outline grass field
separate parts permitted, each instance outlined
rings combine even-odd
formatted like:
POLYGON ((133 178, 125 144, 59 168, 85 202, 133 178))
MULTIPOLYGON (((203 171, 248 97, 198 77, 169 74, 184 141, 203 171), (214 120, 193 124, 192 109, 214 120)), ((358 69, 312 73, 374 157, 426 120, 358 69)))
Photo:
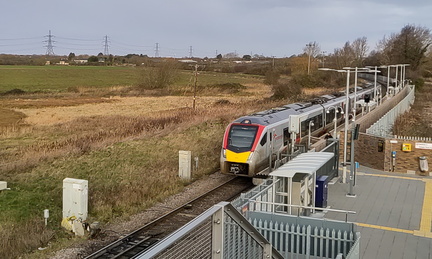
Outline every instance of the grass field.
POLYGON ((136 93, 123 95, 137 80, 137 69, 132 67, 18 67, 6 66, 0 68, 0 94, 15 89, 25 90, 20 95, 0 95, 0 180, 7 181, 11 190, 0 192, 0 236, 0 258, 40 258, 49 257, 49 253, 56 249, 81 240, 75 238, 60 227, 62 212, 62 180, 67 177, 89 180, 89 221, 112 222, 142 210, 168 196, 181 191, 187 183, 177 178, 178 150, 189 150, 200 159, 200 169, 194 172, 194 180, 217 169, 221 142, 225 127, 232 119, 248 113, 277 105, 276 103, 261 101, 271 94, 270 88, 262 84, 259 77, 231 74, 220 74, 200 72, 198 82, 197 111, 192 111, 191 71, 182 71, 175 86, 179 91, 175 91, 176 96, 145 96, 136 93), (45 229, 42 215, 45 208, 50 210, 49 226, 45 229), (50 241, 50 249, 35 253, 30 253, 39 247, 46 247, 50 241), (236 87, 236 91, 224 91, 223 87, 236 87))
POLYGON ((134 68, 126 67, 92 67, 82 66, 78 67, 74 66, 69 67, 61 66, 0 66, 0 92, 5 92, 14 89, 19 89, 32 92, 39 91, 66 91, 71 87, 99 87, 106 88, 106 87, 122 85, 122 86, 134 84, 136 80, 136 72, 134 68))
MULTIPOLYGON (((31 92, 41 91, 54 92, 64 92, 74 88, 106 88, 119 86, 126 87, 136 85, 139 79, 139 73, 141 68, 131 67, 89 66, 0 66, 0 93, 18 89, 31 92)), ((254 81, 259 83, 259 80, 251 76, 245 76, 233 74, 225 74, 206 72, 200 72, 198 81, 200 86, 205 86, 210 84, 233 83, 242 83, 254 81)), ((193 71, 183 71, 179 75, 176 86, 183 87, 193 84, 193 71)))

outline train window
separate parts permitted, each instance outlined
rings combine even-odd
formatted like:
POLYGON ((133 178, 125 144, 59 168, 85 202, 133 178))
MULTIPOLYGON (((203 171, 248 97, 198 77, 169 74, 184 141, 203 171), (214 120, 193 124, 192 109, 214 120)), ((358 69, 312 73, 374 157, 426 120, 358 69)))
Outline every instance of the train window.
POLYGON ((314 118, 314 130, 318 129, 319 128, 323 127, 323 116, 324 115, 320 114, 314 118))
POLYGON ((267 140, 267 133, 265 133, 262 138, 260 142, 260 145, 263 146, 266 144, 267 140))
POLYGON ((326 115, 326 124, 328 124, 332 122, 334 120, 335 116, 336 112, 335 114, 335 109, 331 109, 331 111, 330 109, 326 115))
POLYGON ((288 145, 290 137, 290 135, 288 131, 288 128, 284 128, 283 131, 283 133, 284 145, 288 145))
POLYGON ((308 121, 304 121, 302 122, 301 123, 301 135, 302 137, 307 135, 308 133, 307 134, 308 128, 308 121))
POLYGON ((258 127, 256 126, 234 125, 232 125, 230 131, 228 138, 228 149, 237 152, 243 152, 247 151, 251 149, 254 142, 258 127))

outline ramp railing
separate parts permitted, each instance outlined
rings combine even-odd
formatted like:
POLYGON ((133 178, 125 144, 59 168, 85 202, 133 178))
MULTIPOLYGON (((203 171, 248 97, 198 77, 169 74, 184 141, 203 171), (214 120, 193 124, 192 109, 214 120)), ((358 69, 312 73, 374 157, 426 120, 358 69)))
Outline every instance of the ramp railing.
POLYGON ((398 117, 399 116, 409 110, 414 101, 415 97, 415 89, 414 85, 409 85, 407 88, 409 92, 404 99, 403 99, 394 107, 383 116, 370 127, 366 129, 366 133, 369 134, 382 137, 392 137, 392 129, 395 122, 398 117))

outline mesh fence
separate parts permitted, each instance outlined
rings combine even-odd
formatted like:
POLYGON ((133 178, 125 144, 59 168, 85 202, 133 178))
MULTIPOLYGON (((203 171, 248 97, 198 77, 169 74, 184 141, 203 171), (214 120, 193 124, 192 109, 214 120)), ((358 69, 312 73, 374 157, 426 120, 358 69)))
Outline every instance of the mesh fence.
POLYGON ((249 233, 246 231, 229 216, 225 215, 225 223, 224 230, 225 234, 224 243, 224 258, 252 259, 258 259, 263 258, 263 249, 261 245, 251 237, 249 233))
POLYGON ((405 98, 394 107, 376 122, 372 126, 366 130, 366 133, 373 135, 384 137, 388 137, 392 135, 393 126, 397 118, 402 114, 409 110, 414 101, 415 97, 415 87, 410 85, 409 92, 405 98))
POLYGON ((212 237, 212 233, 211 218, 212 217, 208 218, 200 225, 166 249, 167 250, 152 258, 163 259, 181 258, 196 259, 211 258, 212 249, 211 247, 212 237))

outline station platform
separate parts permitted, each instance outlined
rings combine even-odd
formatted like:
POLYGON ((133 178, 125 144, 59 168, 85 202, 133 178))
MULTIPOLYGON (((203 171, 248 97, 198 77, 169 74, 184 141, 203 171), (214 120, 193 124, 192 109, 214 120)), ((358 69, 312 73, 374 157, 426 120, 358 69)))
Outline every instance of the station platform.
MULTIPOLYGON (((357 224, 357 229, 361 234, 360 258, 370 259, 426 258, 432 258, 432 234, 431 230, 432 212, 432 177, 427 177, 397 173, 390 173, 360 166, 353 191, 356 197, 348 196, 349 190, 349 184, 338 181, 333 181, 329 184, 327 206, 333 209, 356 211, 356 214, 348 215, 348 221, 357 224)), ((329 219, 345 220, 345 215, 328 212, 325 217, 329 219)))

